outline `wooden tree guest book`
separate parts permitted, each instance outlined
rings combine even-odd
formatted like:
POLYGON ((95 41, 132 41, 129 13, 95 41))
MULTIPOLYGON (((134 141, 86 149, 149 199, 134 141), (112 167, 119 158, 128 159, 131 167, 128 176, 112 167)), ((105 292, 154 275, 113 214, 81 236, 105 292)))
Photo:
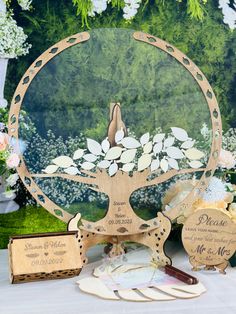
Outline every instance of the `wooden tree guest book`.
POLYGON ((67 278, 79 275, 82 266, 77 239, 77 232, 65 232, 63 233, 50 233, 19 236, 15 236, 10 239, 9 246, 10 279, 11 283, 17 283, 42 280, 47 279, 58 279, 67 278))
MULTIPOLYGON (((31 276, 40 278, 52 273, 59 278, 62 274, 57 271, 79 270, 82 265, 75 259, 78 254, 84 265, 87 261, 86 252, 94 244, 107 242, 113 245, 110 256, 124 252, 123 243, 128 242, 136 242, 151 248, 153 261, 159 266, 171 265, 171 259, 165 254, 164 245, 171 230, 171 222, 188 210, 192 204, 207 187, 217 165, 221 144, 221 121, 219 108, 213 91, 200 69, 185 55, 167 42, 148 34, 125 29, 98 29, 73 35, 52 46, 36 59, 21 79, 14 94, 9 115, 9 136, 16 142, 20 157, 20 164, 17 170, 26 187, 38 203, 59 219, 68 224, 68 230, 78 232, 77 247, 70 247, 70 261, 64 265, 47 264, 50 259, 55 259, 55 253, 67 251, 65 248, 47 250, 41 249, 26 253, 23 249, 29 238, 18 240, 13 238, 10 251, 13 251, 18 241, 24 241, 19 251, 24 252, 21 263, 14 265, 18 253, 12 252, 12 267, 14 280, 25 280, 26 269, 32 265, 31 276), (173 206, 163 206, 162 199, 171 183, 187 179, 194 181, 194 187, 173 206), (200 131, 202 126, 208 127, 212 135, 207 146, 200 131), (40 264, 32 266, 33 260, 40 264), (46 264, 43 268, 39 261, 46 264)), ((42 238, 43 244, 46 238, 42 238)))

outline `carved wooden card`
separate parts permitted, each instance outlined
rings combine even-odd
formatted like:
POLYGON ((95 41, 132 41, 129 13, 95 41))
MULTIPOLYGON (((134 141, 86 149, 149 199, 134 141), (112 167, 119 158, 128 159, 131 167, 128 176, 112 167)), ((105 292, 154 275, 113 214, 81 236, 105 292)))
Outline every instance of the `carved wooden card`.
POLYGON ((225 270, 228 265, 228 261, 234 253, 236 249, 236 225, 226 214, 219 210, 215 209, 202 209, 197 211, 187 219, 183 227, 182 234, 182 238, 183 244, 189 256, 190 262, 193 266, 193 270, 198 270, 200 266, 206 266, 205 269, 210 270, 215 270, 215 267, 219 268, 221 273, 225 273, 225 270))
POLYGON ((66 232, 64 233, 53 233, 29 235, 12 237, 9 244, 10 275, 11 283, 16 283, 40 280, 49 279, 67 278, 79 275, 82 266, 77 241, 77 232, 66 232))

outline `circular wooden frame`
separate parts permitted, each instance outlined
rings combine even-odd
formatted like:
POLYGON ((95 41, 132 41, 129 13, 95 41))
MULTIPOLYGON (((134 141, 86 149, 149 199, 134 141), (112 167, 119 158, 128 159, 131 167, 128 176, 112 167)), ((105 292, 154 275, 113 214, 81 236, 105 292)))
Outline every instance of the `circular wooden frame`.
MULTIPOLYGON (((205 76, 200 70, 189 58, 176 48, 164 41, 151 35, 140 32, 133 32, 133 38, 138 41, 144 42, 162 50, 170 55, 182 64, 192 75, 201 89, 204 95, 208 105, 211 117, 212 127, 212 143, 210 156, 206 167, 198 183, 184 200, 174 208, 167 212, 166 215, 173 220, 177 217, 191 205, 193 201, 206 187, 217 166, 218 158, 221 146, 222 129, 220 113, 216 98, 212 89, 205 76)), ((88 32, 82 32, 64 39, 51 47, 38 57, 28 69, 20 81, 14 94, 9 114, 9 136, 15 138, 18 144, 18 130, 19 124, 18 119, 21 106, 25 94, 32 80, 45 65, 49 61, 64 50, 70 47, 81 43, 85 41, 89 40, 90 36, 88 32)), ((49 199, 38 186, 33 179, 27 168, 22 156, 20 156, 20 164, 17 170, 20 177, 28 190, 37 201, 52 214, 63 221, 68 222, 73 216, 61 208, 49 199)))

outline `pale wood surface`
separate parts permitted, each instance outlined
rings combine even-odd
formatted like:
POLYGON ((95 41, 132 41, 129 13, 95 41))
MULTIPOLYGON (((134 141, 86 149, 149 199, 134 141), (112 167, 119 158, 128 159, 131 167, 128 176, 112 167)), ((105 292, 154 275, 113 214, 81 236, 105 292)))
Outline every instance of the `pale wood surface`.
POLYGON ((67 233, 56 234, 51 234, 44 234, 19 238, 21 237, 11 238, 9 245, 9 260, 11 272, 10 276, 12 283, 42 280, 55 278, 63 278, 70 277, 80 272, 82 265, 77 239, 77 234, 67 233))
POLYGON ((200 209, 188 217, 183 227, 182 234, 182 238, 183 244, 188 254, 194 270, 198 270, 202 266, 206 266, 205 268, 209 270, 219 269, 221 273, 224 273, 228 265, 228 261, 236 250, 236 224, 226 214, 219 210, 215 209, 200 209))

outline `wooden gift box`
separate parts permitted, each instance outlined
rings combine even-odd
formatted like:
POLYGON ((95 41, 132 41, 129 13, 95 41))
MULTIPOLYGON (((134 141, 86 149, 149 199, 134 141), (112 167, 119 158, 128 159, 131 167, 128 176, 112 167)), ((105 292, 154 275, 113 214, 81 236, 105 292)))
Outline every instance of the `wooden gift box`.
POLYGON ((82 267, 81 257, 78 245, 77 232, 71 231, 72 232, 48 233, 15 236, 11 237, 8 245, 9 255, 10 279, 11 283, 18 283, 42 280, 57 279, 68 278, 79 275, 82 267))

